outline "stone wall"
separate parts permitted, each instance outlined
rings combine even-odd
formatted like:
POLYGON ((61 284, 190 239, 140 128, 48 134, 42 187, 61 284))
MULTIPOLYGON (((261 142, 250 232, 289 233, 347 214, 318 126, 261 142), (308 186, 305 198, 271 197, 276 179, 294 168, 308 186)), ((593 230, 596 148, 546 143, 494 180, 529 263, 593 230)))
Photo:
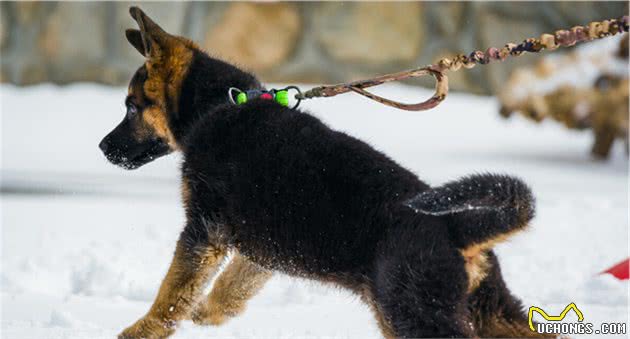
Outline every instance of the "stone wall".
MULTIPOLYGON (((626 2, 429 2, 425 3, 403 2, 358 2, 258 3, 186 2, 158 3, 145 2, 138 4, 168 32, 190 37, 211 53, 254 71, 266 82, 335 83, 411 68, 432 63, 441 57, 493 46, 500 47, 507 42, 519 42, 524 38, 591 21, 622 16, 628 9, 626 2)), ((124 29, 136 26, 128 14, 129 2, 1 2, 0 7, 0 81, 23 85, 50 82, 62 84, 79 81, 90 81, 119 85, 127 82, 133 70, 141 64, 142 58, 125 40, 124 29)), ((519 59, 451 74, 451 89, 477 93, 493 93, 512 68, 536 60, 530 54, 519 59)), ((428 79, 414 83, 432 86, 432 80, 428 79)))

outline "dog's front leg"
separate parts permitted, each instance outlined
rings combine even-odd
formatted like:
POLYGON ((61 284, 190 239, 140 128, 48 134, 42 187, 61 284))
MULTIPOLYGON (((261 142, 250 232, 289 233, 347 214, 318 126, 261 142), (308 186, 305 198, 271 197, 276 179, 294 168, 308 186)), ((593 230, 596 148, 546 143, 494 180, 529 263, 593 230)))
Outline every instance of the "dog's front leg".
POLYGON ((147 314, 122 332, 118 338, 165 338, 174 332, 178 322, 189 317, 192 307, 198 303, 203 287, 209 278, 216 273, 217 269, 226 253, 226 247, 216 239, 209 236, 207 227, 188 224, 182 233, 176 247, 174 257, 165 278, 162 282, 157 296, 152 306, 147 314))

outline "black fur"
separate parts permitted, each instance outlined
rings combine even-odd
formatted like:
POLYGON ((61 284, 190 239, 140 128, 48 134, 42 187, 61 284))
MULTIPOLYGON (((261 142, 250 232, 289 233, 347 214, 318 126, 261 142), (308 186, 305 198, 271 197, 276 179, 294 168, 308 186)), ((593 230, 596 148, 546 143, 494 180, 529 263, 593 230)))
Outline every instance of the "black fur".
POLYGON ((182 84, 180 100, 175 114, 169 116, 171 129, 177 139, 182 140, 190 133, 194 125, 201 118, 206 116, 218 107, 229 103, 227 93, 229 87, 235 87, 244 90, 253 89, 262 87, 259 81, 253 76, 223 61, 209 57, 202 52, 195 50, 193 60, 188 73, 182 84))
MULTIPOLYGON (((469 317, 466 300, 467 277, 462 256, 457 249, 461 239, 449 232, 450 215, 444 217, 416 214, 403 203, 423 191, 434 192, 413 174, 370 146, 341 132, 333 131, 311 115, 283 107, 271 101, 254 100, 240 106, 229 105, 209 106, 225 100, 230 83, 211 86, 213 92, 200 96, 196 80, 192 80, 196 91, 183 91, 182 99, 201 119, 181 143, 184 153, 183 174, 192 190, 189 212, 192 219, 191 242, 202 241, 209 226, 212 234, 220 234, 243 254, 264 267, 294 275, 334 281, 340 277, 350 286, 368 285, 397 335, 403 337, 461 337, 475 334, 466 321, 469 317), (204 101, 201 105, 189 93, 204 101), (218 102, 206 103, 218 96, 218 102), (211 112, 197 111, 197 107, 211 112)), ((206 70, 192 68, 193 79, 206 70)), ((472 217, 470 231, 478 221, 472 217)))
POLYGON ((513 177, 502 175, 486 174, 482 175, 473 175, 424 192, 407 202, 408 206, 420 213, 445 217, 451 231, 451 235, 458 247, 462 248, 491 240, 496 237, 525 227, 534 216, 534 198, 528 186, 520 180, 513 177))
POLYGON ((265 267, 290 274, 326 280, 334 280, 341 276, 351 286, 367 285, 397 334, 406 337, 433 336, 467 336, 474 333, 464 325, 467 279, 463 259, 449 235, 445 218, 419 215, 402 204, 409 198, 429 188, 414 175, 368 145, 343 133, 334 131, 310 115, 283 107, 271 101, 255 100, 241 106, 223 105, 198 122, 183 144, 184 155, 183 174, 191 189, 190 218, 198 221, 188 226, 195 242, 208 240, 197 238, 211 228, 211 234, 221 234, 245 256, 265 267))
MULTIPOLYGON (((477 324, 471 324, 471 311, 483 309, 485 300, 493 301, 492 297, 470 296, 464 258, 460 252, 461 244, 509 231, 509 225, 500 229, 500 222, 523 219, 519 208, 502 208, 487 211, 439 215, 469 201, 480 206, 502 206, 504 198, 511 207, 521 196, 529 200, 529 191, 523 191, 520 182, 502 177, 498 178, 513 187, 489 196, 478 190, 467 192, 458 185, 432 189, 414 174, 360 140, 329 128, 318 119, 304 112, 284 107, 272 101, 257 99, 238 106, 227 104, 228 87, 238 87, 243 90, 262 87, 255 77, 197 51, 183 84, 179 101, 169 114, 170 127, 183 153, 182 177, 191 193, 186 208, 188 222, 181 235, 190 251, 218 242, 236 248, 246 257, 264 267, 293 275, 335 282, 357 291, 368 290, 395 334, 400 337, 460 337, 476 335, 477 324), (460 192, 455 203, 441 201, 451 188, 460 192), (405 204, 416 196, 411 205, 429 213, 417 213, 405 204)), ((484 281, 513 303, 519 303, 508 293, 498 271, 484 281)), ((473 180, 484 187, 495 177, 479 177, 473 180)))

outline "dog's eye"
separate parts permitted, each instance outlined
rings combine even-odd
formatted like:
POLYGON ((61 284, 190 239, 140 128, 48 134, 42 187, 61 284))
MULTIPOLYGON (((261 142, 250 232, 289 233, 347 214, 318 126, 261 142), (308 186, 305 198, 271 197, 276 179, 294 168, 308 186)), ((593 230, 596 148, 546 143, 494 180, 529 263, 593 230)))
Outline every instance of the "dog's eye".
POLYGON ((127 105, 127 117, 130 118, 134 118, 137 113, 137 108, 133 103, 132 105, 131 103, 127 105))

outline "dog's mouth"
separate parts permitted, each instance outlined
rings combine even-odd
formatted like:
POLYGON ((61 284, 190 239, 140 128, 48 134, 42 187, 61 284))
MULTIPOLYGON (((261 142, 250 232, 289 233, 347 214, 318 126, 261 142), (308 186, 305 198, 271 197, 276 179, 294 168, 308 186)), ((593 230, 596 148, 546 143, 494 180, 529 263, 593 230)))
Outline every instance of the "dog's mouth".
POLYGON ((113 164, 125 169, 130 170, 136 169, 156 159, 169 153, 170 149, 168 145, 160 140, 152 141, 150 146, 140 148, 131 152, 124 152, 120 149, 113 150, 104 155, 113 164))

